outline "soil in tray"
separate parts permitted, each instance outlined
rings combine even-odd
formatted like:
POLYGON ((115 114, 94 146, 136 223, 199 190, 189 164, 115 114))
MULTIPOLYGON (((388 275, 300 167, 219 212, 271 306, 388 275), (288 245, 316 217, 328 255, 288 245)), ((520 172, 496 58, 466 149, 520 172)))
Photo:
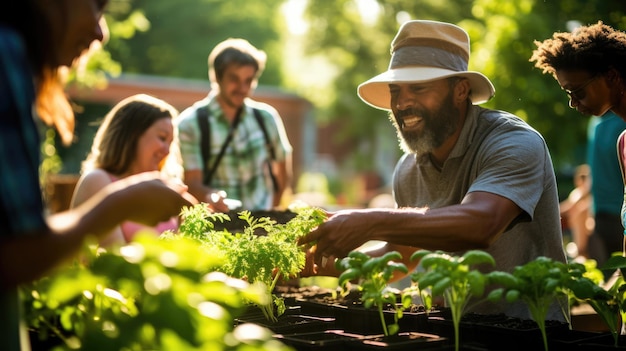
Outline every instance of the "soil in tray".
POLYGON ((275 334, 274 337, 284 343, 295 348, 296 350, 301 351, 324 350, 353 350, 352 346, 361 339, 364 337, 362 335, 347 333, 342 330, 324 330, 326 331, 286 334, 275 334))
MULTIPOLYGON (((462 317, 459 329, 460 339, 461 343, 471 342, 485 345, 488 349, 499 350, 497 349, 516 350, 543 350, 543 341, 541 333, 536 323, 532 320, 510 317, 503 314, 485 315, 481 314, 467 313, 462 317)), ((451 319, 442 317, 445 316, 447 311, 444 311, 439 317, 433 316, 429 317, 429 322, 433 327, 433 333, 450 338, 454 338, 453 326, 451 319)), ((547 320, 546 323, 546 332, 549 339, 551 334, 556 333, 560 331, 569 330, 568 324, 563 322, 547 320)))
POLYGON ((447 345, 447 339, 437 335, 414 332, 402 332, 395 335, 387 336, 380 336, 372 338, 367 337, 360 342, 358 347, 355 346, 352 350, 425 350, 438 350, 447 345))
POLYGON ((242 319, 236 319, 237 324, 246 323, 253 323, 264 327, 275 333, 291 333, 302 332, 321 331, 334 328, 334 318, 327 318, 314 316, 300 315, 294 314, 296 315, 286 315, 280 316, 276 322, 270 322, 263 316, 254 318, 242 319))

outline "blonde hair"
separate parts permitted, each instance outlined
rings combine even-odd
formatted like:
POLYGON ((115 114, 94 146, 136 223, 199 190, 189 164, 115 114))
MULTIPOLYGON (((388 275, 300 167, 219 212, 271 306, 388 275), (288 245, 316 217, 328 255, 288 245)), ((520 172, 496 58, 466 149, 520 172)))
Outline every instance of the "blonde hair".
POLYGON ((146 94, 137 94, 124 99, 114 106, 112 110, 106 115, 95 136, 90 153, 82 165, 83 171, 99 168, 116 175, 122 174, 128 171, 135 158, 139 137, 158 120, 165 118, 174 119, 179 113, 174 107, 162 100, 146 94))
POLYGON ((57 69, 47 68, 42 71, 42 76, 38 85, 36 102, 35 107, 36 112, 40 119, 47 125, 55 127, 63 143, 68 146, 72 141, 74 136, 75 119, 74 112, 64 92, 64 87, 62 83, 57 69))

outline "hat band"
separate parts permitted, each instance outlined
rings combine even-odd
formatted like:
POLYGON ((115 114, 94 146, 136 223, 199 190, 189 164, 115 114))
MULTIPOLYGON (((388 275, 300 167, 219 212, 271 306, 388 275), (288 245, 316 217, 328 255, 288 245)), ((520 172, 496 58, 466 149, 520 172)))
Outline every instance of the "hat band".
POLYGON ((457 71, 467 71, 468 65, 467 60, 460 56, 452 53, 446 50, 432 47, 414 46, 405 46, 395 50, 390 61, 389 69, 394 69, 412 66, 421 66, 434 67, 457 71))

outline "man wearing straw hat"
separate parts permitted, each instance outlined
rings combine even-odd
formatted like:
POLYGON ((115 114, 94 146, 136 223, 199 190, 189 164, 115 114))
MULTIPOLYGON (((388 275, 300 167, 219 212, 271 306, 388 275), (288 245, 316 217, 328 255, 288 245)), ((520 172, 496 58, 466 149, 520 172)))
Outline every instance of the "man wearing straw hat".
MULTIPOLYGON (((417 20, 404 23, 392 43, 389 69, 358 86, 358 97, 373 107, 388 111, 391 122, 396 128, 401 147, 406 152, 396 165, 393 176, 393 193, 398 209, 344 210, 331 214, 325 222, 302 239, 303 244, 316 242, 313 260, 317 265, 317 274, 329 273, 329 260, 344 256, 371 239, 388 242, 383 251, 399 250, 405 258, 420 248, 458 253, 472 249, 484 249, 495 258, 497 270, 508 271, 541 256, 565 262, 560 223, 558 197, 554 172, 548 149, 542 136, 521 119, 509 113, 478 107, 495 95, 492 83, 481 73, 468 71, 469 52, 469 37, 462 28, 448 23, 417 20)), ((531 318, 525 305, 501 304, 480 304, 473 312, 502 313, 523 318, 531 318)), ((556 303, 548 318, 564 320, 556 303)))

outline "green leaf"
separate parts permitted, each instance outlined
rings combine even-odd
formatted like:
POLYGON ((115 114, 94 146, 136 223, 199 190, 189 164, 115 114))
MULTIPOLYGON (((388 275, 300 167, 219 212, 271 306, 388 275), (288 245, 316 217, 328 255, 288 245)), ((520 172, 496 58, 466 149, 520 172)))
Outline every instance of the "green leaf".
POLYGON ((439 281, 444 278, 444 275, 438 272, 426 272, 419 276, 419 277, 416 281, 420 289, 424 289, 432 286, 439 281))
POLYGON ((338 278, 338 284, 341 286, 345 286, 346 283, 352 280, 354 280, 360 278, 362 274, 361 270, 357 268, 349 268, 341 274, 338 278))
POLYGON ((468 272, 467 279, 469 286, 470 291, 472 295, 477 297, 481 297, 484 293, 486 278, 481 272, 475 270, 468 272))
POLYGON ((619 256, 612 256, 599 268, 604 271, 610 270, 612 271, 618 269, 622 270, 626 269, 626 257, 617 255, 619 256))
POLYGON ((493 290, 488 294, 487 298, 490 302, 491 301, 495 302, 501 299, 504 293, 504 289, 500 288, 498 288, 493 290))
POLYGON ((518 281, 516 277, 509 273, 500 271, 492 271, 486 275, 491 283, 501 285, 508 288, 512 288, 518 286, 518 281))
POLYGON ((432 285, 432 294, 435 296, 443 296, 444 291, 451 286, 453 282, 451 278, 447 277, 443 277, 443 278, 436 282, 432 285))
POLYGON ((388 326, 388 331, 389 335, 394 335, 398 333, 399 329, 399 325, 397 324, 392 324, 388 326))
POLYGON ((509 304, 518 300, 521 294, 520 293, 518 290, 510 290, 506 292, 505 299, 509 304))
POLYGON ((410 260, 413 261, 420 260, 425 256, 433 252, 430 252, 432 251, 422 249, 415 252, 411 255, 410 260))
POLYGON ((461 263, 468 265, 484 264, 488 264, 495 267, 495 261, 493 257, 488 253, 484 251, 480 250, 469 250, 463 255, 459 261, 461 263))

